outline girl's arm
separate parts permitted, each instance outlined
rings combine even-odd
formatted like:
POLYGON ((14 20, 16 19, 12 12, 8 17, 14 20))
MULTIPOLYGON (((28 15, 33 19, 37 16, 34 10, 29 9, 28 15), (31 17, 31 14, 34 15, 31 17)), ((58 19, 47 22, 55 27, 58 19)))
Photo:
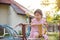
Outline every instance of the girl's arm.
POLYGON ((43 19, 44 23, 44 24, 48 29, 48 24, 46 20, 47 19, 43 19))
POLYGON ((42 24, 38 24, 35 22, 36 21, 32 19, 31 22, 31 26, 38 26, 42 24))
POLYGON ((46 21, 44 25, 48 28, 48 25, 46 21))
POLYGON ((38 26, 42 24, 39 24, 31 22, 31 26, 38 26))

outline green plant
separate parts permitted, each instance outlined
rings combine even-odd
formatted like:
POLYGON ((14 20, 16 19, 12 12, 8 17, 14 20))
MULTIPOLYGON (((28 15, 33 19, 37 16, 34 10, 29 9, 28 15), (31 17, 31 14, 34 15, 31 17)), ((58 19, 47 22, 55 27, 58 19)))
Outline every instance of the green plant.
POLYGON ((4 33, 0 33, 0 36, 4 35, 2 34, 4 33))
POLYGON ((9 34, 5 34, 4 37, 9 37, 11 35, 9 34))
POLYGON ((22 31, 19 31, 19 35, 22 35, 22 31))

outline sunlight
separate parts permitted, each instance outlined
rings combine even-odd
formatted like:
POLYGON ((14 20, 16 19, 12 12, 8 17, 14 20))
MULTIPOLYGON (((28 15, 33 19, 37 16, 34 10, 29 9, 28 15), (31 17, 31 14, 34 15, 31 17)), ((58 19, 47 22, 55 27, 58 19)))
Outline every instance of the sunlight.
MULTIPOLYGON (((45 1, 44 0, 14 0, 17 1, 20 4, 27 8, 28 10, 30 10, 30 11, 35 11, 36 9, 41 9, 43 11, 43 16, 45 17, 47 15, 45 14, 48 10, 52 16, 56 12, 54 11, 54 7, 58 6, 56 5, 56 0, 54 0, 52 1, 52 0, 48 0, 48 3, 47 3, 48 5, 45 6, 45 4, 42 3, 42 1, 45 3, 45 2, 47 2, 47 0, 45 1), (48 3, 49 3, 49 4, 48 3)), ((31 15, 34 15, 31 13, 31 15)))
MULTIPOLYGON (((57 4, 52 4, 47 7, 44 8, 41 4, 41 0, 28 0, 30 1, 26 0, 21 0, 23 1, 19 0, 17 1, 18 0, 14 0, 16 1, 26 7, 26 8, 30 10, 35 9, 33 10, 40 8, 38 9, 46 10, 47 12, 47 8, 49 11, 50 9, 55 7, 56 5, 57 4), (52 7, 52 5, 53 5, 53 6, 52 7)), ((53 0, 49 0, 50 3, 53 3, 57 1, 55 0, 51 1, 53 0)))
POLYGON ((19 1, 15 0, 16 1, 24 6, 30 10, 34 9, 41 8, 40 5, 40 1, 42 0, 17 0, 19 1))
POLYGON ((60 14, 60 12, 59 10, 57 14, 60 14))
POLYGON ((49 0, 50 3, 56 3, 56 0, 49 0))

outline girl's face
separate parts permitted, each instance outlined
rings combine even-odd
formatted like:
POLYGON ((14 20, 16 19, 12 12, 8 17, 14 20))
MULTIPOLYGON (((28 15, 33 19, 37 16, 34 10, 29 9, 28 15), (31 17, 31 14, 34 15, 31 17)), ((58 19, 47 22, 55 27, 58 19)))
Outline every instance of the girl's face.
POLYGON ((40 19, 43 17, 38 13, 33 14, 35 15, 35 18, 40 19))

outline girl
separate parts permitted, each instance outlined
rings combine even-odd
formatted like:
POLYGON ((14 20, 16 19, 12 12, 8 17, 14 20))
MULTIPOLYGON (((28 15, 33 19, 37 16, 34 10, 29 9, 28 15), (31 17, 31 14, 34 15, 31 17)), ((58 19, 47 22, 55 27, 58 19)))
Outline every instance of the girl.
MULTIPOLYGON (((37 9, 34 13, 35 17, 31 20, 31 30, 29 38, 38 38, 39 36, 39 31, 38 26, 42 24, 45 25, 47 26, 45 27, 48 27, 45 19, 42 18, 42 11, 39 9, 37 9)), ((45 40, 48 40, 48 37, 45 33, 44 35, 44 31, 42 27, 42 36, 43 36, 45 40)), ((41 29, 41 28, 40 27, 40 29, 41 29)))

